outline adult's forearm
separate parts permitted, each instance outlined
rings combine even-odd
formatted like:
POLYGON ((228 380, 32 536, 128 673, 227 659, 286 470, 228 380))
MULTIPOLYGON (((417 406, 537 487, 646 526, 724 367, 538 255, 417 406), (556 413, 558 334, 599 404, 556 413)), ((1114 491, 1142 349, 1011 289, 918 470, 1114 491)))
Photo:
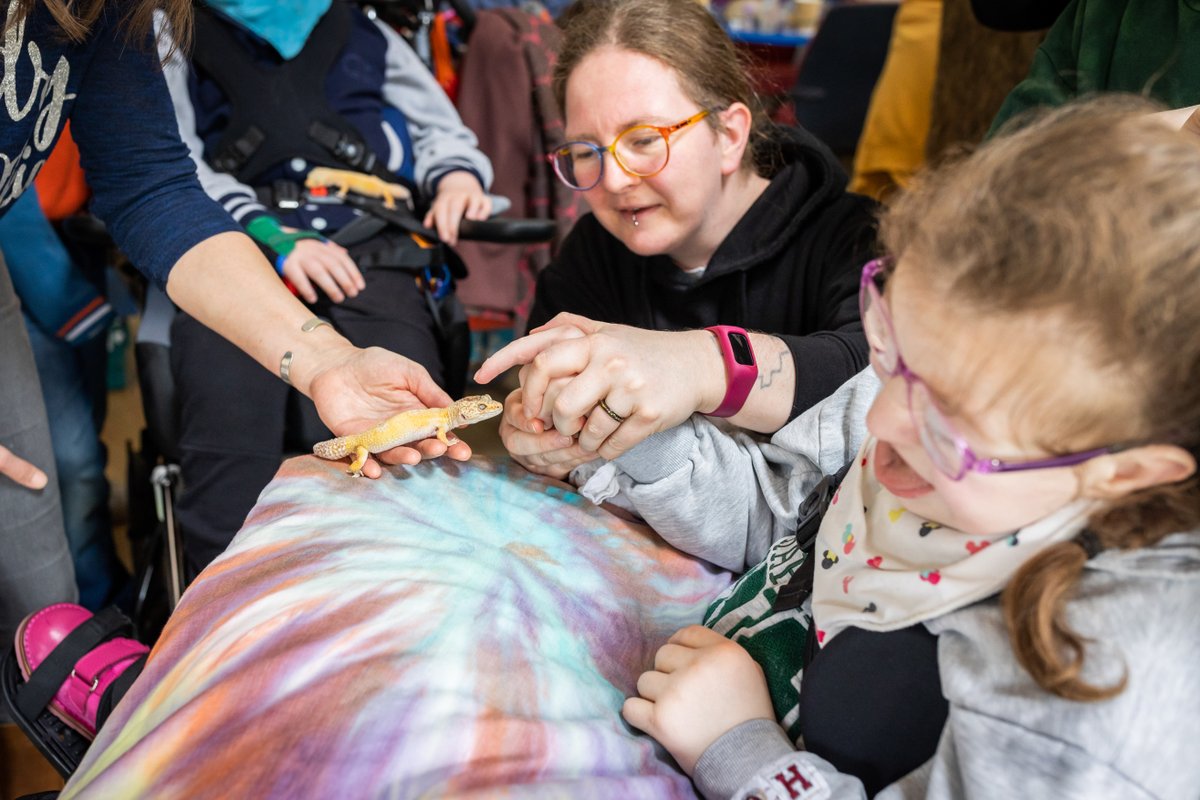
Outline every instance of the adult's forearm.
MULTIPOLYGON (((731 418, 731 422, 745 429, 763 433, 773 433, 782 427, 790 419, 795 388, 796 370, 792 354, 784 341, 772 335, 752 332, 750 336, 758 367, 758 377, 741 411, 731 418)), ((718 397, 711 408, 715 408, 722 398, 718 397)))
POLYGON ((301 332, 302 324, 313 316, 311 311, 289 293, 253 242, 242 233, 223 233, 204 240, 186 252, 170 272, 167 284, 168 296, 185 311, 247 353, 266 369, 277 375, 284 353, 292 352, 290 380, 296 388, 307 395, 312 377, 354 349, 347 340, 327 325, 308 332, 301 332))

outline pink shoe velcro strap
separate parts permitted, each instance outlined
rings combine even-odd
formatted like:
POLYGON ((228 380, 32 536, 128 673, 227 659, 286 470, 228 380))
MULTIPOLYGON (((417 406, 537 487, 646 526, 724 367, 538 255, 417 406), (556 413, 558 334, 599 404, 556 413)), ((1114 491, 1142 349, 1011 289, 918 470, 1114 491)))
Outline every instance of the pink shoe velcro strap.
POLYGON ((107 684, 123 671, 124 667, 147 652, 149 648, 137 641, 125 638, 118 638, 104 642, 86 654, 77 662, 72 677, 90 686, 95 685, 94 691, 102 693, 107 684))
POLYGON ((72 717, 94 735, 100 704, 106 689, 135 661, 149 651, 145 645, 130 639, 115 639, 103 643, 80 659, 74 671, 55 698, 72 717))

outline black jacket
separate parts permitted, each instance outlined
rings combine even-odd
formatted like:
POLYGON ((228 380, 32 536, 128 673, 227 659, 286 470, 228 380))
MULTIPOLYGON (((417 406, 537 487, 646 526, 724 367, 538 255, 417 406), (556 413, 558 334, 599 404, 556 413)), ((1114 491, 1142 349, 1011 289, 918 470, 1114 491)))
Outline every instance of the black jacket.
POLYGON ((695 279, 685 274, 665 255, 642 257, 631 252, 589 213, 577 222, 554 263, 539 276, 529 325, 536 326, 565 310, 597 320, 663 330, 693 329, 724 323, 781 336, 792 350, 797 376, 792 417, 818 402, 867 364, 867 348, 858 314, 857 295, 861 266, 875 254, 875 204, 865 197, 846 193, 846 174, 831 153, 811 135, 797 128, 777 128, 772 135, 774 162, 781 165, 771 178, 771 183, 718 248, 702 277, 695 279))

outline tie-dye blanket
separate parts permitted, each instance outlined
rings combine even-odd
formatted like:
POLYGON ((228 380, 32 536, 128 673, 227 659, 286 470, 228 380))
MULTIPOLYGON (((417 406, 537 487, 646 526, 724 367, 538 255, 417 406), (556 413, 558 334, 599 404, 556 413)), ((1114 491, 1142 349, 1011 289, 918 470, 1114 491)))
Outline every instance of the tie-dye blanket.
POLYGON ((103 729, 62 796, 68 798, 353 798, 468 797, 663 798, 695 797, 691 785, 649 738, 632 730, 619 718, 620 705, 667 635, 700 620, 707 603, 731 581, 728 574, 674 551, 646 528, 593 505, 562 485, 535 477, 507 461, 434 462, 392 471, 379 480, 350 479, 339 464, 306 457, 285 462, 229 550, 190 586, 140 677, 103 729))

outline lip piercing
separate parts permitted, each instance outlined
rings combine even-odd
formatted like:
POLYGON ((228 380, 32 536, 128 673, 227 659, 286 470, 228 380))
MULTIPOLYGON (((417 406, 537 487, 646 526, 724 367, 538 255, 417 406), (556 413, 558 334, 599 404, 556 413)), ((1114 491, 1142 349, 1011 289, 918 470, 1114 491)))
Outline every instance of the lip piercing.
POLYGON ((638 221, 636 212, 631 212, 632 222, 635 227, 639 227, 639 221, 638 221))

